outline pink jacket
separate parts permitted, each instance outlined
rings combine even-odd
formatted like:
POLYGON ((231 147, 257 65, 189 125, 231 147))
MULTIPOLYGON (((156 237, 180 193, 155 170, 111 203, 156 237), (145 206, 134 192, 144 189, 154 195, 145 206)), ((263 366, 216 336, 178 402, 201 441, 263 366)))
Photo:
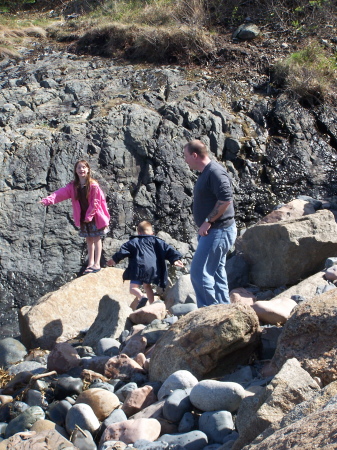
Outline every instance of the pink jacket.
MULTIPOLYGON (((89 204, 85 217, 85 221, 92 221, 93 217, 95 219, 96 227, 99 229, 106 227, 109 223, 110 217, 107 207, 106 201, 103 192, 97 183, 92 183, 90 187, 89 196, 88 200, 89 204)), ((80 203, 76 198, 76 190, 73 182, 70 183, 54 192, 47 197, 42 199, 41 202, 46 206, 55 204, 68 199, 72 199, 72 204, 74 221, 76 226, 80 228, 80 222, 81 210, 80 203)))

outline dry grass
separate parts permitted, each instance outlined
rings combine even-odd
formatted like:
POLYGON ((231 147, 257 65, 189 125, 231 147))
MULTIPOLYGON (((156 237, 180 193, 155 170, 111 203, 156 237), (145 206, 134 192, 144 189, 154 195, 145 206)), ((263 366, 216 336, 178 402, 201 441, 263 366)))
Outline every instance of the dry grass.
POLYGON ((123 56, 129 59, 160 63, 167 62, 174 62, 187 63, 204 59, 210 56, 214 50, 214 44, 213 40, 204 30, 186 26, 174 27, 157 27, 133 25, 124 25, 116 23, 101 29, 96 29, 87 33, 76 43, 76 52, 84 52, 108 57, 117 56, 123 56))
POLYGON ((46 32, 43 28, 35 26, 26 27, 20 28, 12 28, 5 25, 0 25, 0 57, 2 58, 11 57, 15 58, 19 57, 19 53, 16 49, 17 46, 26 44, 31 38, 42 38, 46 37, 46 32))
POLYGON ((275 67, 275 81, 290 93, 297 96, 300 100, 310 105, 324 102, 330 95, 336 95, 337 91, 336 64, 336 59, 329 56, 324 49, 317 43, 313 42, 298 52, 294 53, 284 60, 278 63, 275 67))

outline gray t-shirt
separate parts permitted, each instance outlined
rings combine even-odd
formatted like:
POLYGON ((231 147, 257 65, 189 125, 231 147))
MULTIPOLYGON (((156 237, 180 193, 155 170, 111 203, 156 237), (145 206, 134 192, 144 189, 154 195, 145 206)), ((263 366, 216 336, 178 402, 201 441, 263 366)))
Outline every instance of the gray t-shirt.
POLYGON ((234 211, 232 189, 230 179, 226 170, 222 165, 212 160, 204 169, 200 174, 194 188, 194 195, 193 210, 194 220, 199 228, 209 214, 210 214, 218 200, 225 201, 231 201, 230 205, 222 216, 212 223, 212 228, 224 228, 234 224, 234 211))

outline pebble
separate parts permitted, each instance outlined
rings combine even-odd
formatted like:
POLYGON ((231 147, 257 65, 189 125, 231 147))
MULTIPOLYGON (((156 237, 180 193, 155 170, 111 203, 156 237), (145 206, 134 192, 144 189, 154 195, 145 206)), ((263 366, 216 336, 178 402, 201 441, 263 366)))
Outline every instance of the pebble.
POLYGON ((111 413, 115 408, 119 407, 120 403, 118 398, 115 394, 104 389, 92 388, 82 392, 77 398, 75 404, 86 404, 90 406, 98 420, 101 421, 105 420, 111 413))
POLYGON ((97 348, 97 356, 110 356, 108 357, 116 356, 119 354, 119 350, 121 345, 120 342, 115 339, 111 338, 103 338, 98 341, 97 348))
POLYGON ((193 430, 195 427, 195 417, 192 413, 188 412, 186 414, 185 412, 179 424, 178 428, 178 432, 181 433, 186 433, 193 430))
POLYGON ((33 406, 28 408, 16 417, 10 421, 6 429, 5 438, 8 438, 21 431, 29 431, 34 423, 38 420, 45 418, 45 414, 42 408, 38 406, 33 406))
POLYGON ((171 313, 179 318, 180 317, 187 314, 192 311, 196 310, 197 309, 197 305, 193 303, 183 303, 181 304, 176 304, 171 307, 170 310, 171 313))
POLYGON ((91 434, 97 431, 100 425, 100 423, 93 410, 90 406, 84 403, 79 403, 70 408, 67 414, 65 423, 66 429, 69 435, 73 432, 77 424, 82 430, 88 430, 91 434))
POLYGON ((81 378, 76 378, 65 376, 63 376, 58 378, 54 387, 54 396, 56 400, 64 400, 67 396, 78 395, 82 392, 83 388, 83 382, 81 378))
POLYGON ((159 437, 161 430, 161 426, 159 421, 155 419, 149 418, 141 418, 136 420, 132 419, 123 422, 119 422, 114 424, 109 425, 106 429, 103 434, 100 443, 100 447, 106 440, 120 440, 128 444, 134 443, 136 441, 140 439, 145 439, 150 441, 154 441, 159 437))
POLYGON ((193 387, 190 394, 190 399, 193 405, 203 411, 214 411, 225 410, 231 412, 235 412, 239 407, 242 400, 245 396, 245 390, 240 384, 233 382, 223 382, 215 380, 203 380, 193 387))
POLYGON ((184 390, 185 389, 177 389, 172 392, 166 399, 163 408, 163 414, 164 418, 172 422, 180 422, 184 414, 191 411, 192 407, 191 400, 190 402, 189 395, 192 388, 184 390))
POLYGON ((157 398, 152 387, 147 385, 143 386, 143 387, 135 389, 128 394, 123 404, 122 409, 128 417, 138 412, 156 402, 157 398))
POLYGON ((8 337, 0 340, 0 366, 6 369, 10 366, 22 360, 27 354, 27 350, 25 346, 19 341, 13 338, 8 337))
POLYGON ((197 378, 187 370, 179 370, 170 375, 164 382, 158 393, 158 401, 169 395, 176 389, 186 389, 191 388, 197 384, 198 382, 197 378))
POLYGON ((80 365, 81 360, 77 352, 71 344, 67 343, 57 343, 48 356, 47 365, 47 370, 51 371, 55 370, 58 374, 67 373, 71 369, 80 365))
POLYGON ((42 364, 35 361, 25 361, 18 364, 9 367, 8 371, 9 375, 16 375, 22 372, 29 372, 34 375, 44 373, 46 369, 46 366, 42 364))
POLYGON ((232 415, 229 411, 212 411, 210 412, 205 412, 200 416, 199 421, 199 430, 204 432, 207 435, 209 443, 222 443, 224 438, 234 430, 234 424, 233 420, 232 415))
POLYGON ((118 397, 121 402, 124 402, 129 393, 138 388, 138 386, 136 383, 132 382, 126 384, 125 385, 116 391, 115 392, 116 396, 118 397))
POLYGON ((161 436, 159 440, 167 443, 171 445, 180 445, 187 450, 203 450, 208 443, 208 439, 206 434, 201 431, 197 430, 191 432, 173 435, 165 434, 161 436))
POLYGON ((97 447, 90 432, 87 430, 83 430, 75 429, 72 435, 70 440, 74 445, 77 448, 81 450, 97 450, 97 447))
POLYGON ((57 401, 50 404, 47 411, 47 414, 50 419, 57 424, 61 426, 65 426, 66 417, 68 412, 71 408, 72 406, 73 405, 66 400, 60 400, 62 401, 57 401))

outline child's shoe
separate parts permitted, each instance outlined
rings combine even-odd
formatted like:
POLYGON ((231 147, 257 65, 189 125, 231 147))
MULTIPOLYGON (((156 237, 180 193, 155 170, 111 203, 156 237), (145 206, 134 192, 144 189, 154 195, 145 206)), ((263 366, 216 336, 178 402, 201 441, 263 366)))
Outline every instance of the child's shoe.
POLYGON ((136 308, 137 309, 139 309, 145 306, 148 300, 148 298, 144 297, 142 298, 141 298, 136 308))

